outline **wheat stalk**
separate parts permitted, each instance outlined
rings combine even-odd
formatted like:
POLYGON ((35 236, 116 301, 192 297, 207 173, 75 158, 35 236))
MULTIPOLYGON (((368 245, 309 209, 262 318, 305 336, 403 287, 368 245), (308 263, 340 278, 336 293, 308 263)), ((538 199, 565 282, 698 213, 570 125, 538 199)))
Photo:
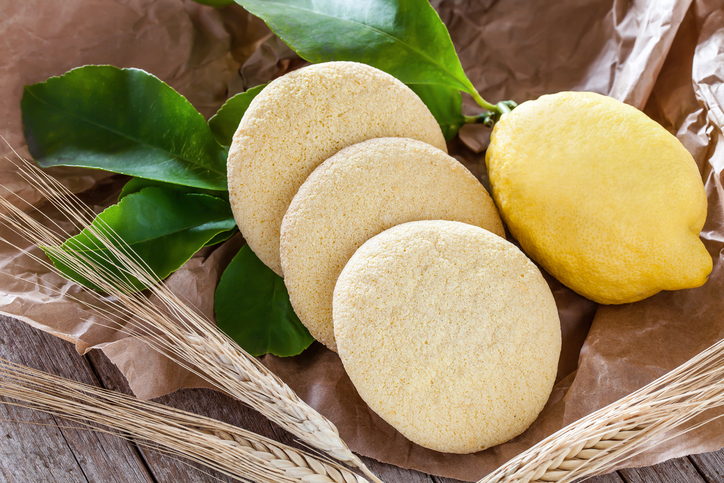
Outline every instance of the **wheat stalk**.
MULTIPOLYGON (((93 304, 70 295, 66 296, 88 305, 104 318, 105 324, 142 340, 218 388, 252 407, 308 444, 347 464, 357 467, 373 481, 381 482, 345 445, 333 424, 299 399, 291 389, 222 333, 209 321, 184 303, 157 279, 141 259, 126 246, 110 228, 100 225, 90 230, 97 240, 84 249, 105 248, 113 255, 106 261, 116 265, 121 271, 120 277, 78 250, 68 251, 56 248, 71 235, 47 217, 41 222, 31 217, 5 197, 0 197, 0 222, 30 242, 51 247, 53 255, 112 296, 107 297, 90 290, 84 291, 97 302, 93 304), (134 291, 130 276, 149 286, 156 304, 134 291)), ((692 426, 687 424, 707 410, 724 405, 724 361, 724 340, 645 387, 559 431, 510 461, 478 483, 552 481, 567 482, 580 478, 608 472, 658 442, 667 440, 719 416, 708 417, 692 426)), ((78 228, 89 226, 95 214, 55 180, 20 158, 23 163, 17 167, 27 181, 37 189, 69 220, 78 228)), ((21 247, 17 247, 39 263, 55 270, 47 261, 21 247)))
POLYGON ((724 340, 718 342, 680 366, 644 387, 621 399, 560 430, 511 460, 479 481, 479 483, 507 482, 512 483, 547 482, 566 482, 612 471, 624 462, 650 448, 718 418, 723 415, 702 415, 705 411, 724 406, 724 340))
MULTIPOLYGON (((15 163, 19 174, 45 197, 77 229, 86 228, 93 238, 85 245, 76 244, 70 250, 59 247, 71 235, 54 221, 8 190, 12 198, 0 195, 0 223, 30 243, 43 246, 62 263, 70 267, 110 296, 106 296, 89 289, 83 289, 93 302, 67 295, 94 310, 104 321, 95 323, 121 331, 145 342, 181 366, 198 375, 218 389, 245 403, 308 444, 347 464, 358 468, 374 482, 382 483, 345 444, 333 424, 304 402, 284 383, 257 360, 244 351, 210 321, 181 300, 157 278, 141 258, 109 227, 102 223, 90 225, 96 215, 74 195, 56 180, 19 156, 20 163, 15 163), (148 286, 155 303, 143 294, 135 292, 131 276, 148 286), (86 251, 105 249, 101 262, 95 261, 86 251), (114 265, 121 272, 118 276, 105 265, 114 265), (35 213, 37 220, 16 205, 35 213)), ((64 276, 48 261, 0 236, 0 240, 10 244, 50 270, 64 276)))
POLYGON ((237 479, 269 483, 362 483, 367 481, 339 465, 320 459, 305 452, 222 422, 135 398, 45 373, 0 359, 0 396, 12 398, 22 403, 4 402, 43 411, 82 424, 88 428, 117 435, 202 464, 237 479))

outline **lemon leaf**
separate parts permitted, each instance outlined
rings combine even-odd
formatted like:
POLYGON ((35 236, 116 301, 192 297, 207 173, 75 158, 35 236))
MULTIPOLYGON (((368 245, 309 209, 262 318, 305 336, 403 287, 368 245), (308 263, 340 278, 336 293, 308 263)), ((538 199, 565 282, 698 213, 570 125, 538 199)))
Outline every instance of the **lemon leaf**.
POLYGON ((359 0, 342 2, 338 0, 235 0, 250 12, 264 20, 271 29, 276 34, 304 59, 315 63, 331 61, 354 61, 371 65, 392 75, 407 84, 434 84, 453 88, 477 95, 476 90, 464 72, 446 27, 427 0, 359 0))
POLYGON ((422 99, 437 121, 446 140, 449 141, 455 137, 460 129, 465 123, 465 119, 461 112, 462 110, 462 101, 460 92, 455 89, 436 85, 412 84, 408 86, 422 99))
POLYGON ((110 66, 85 66, 70 71, 59 77, 52 77, 41 83, 26 86, 21 102, 22 116, 28 147, 35 160, 43 167, 63 165, 93 168, 154 180, 212 190, 226 190, 226 150, 216 142, 204 118, 184 97, 154 76, 138 69, 122 69, 110 66))
POLYGON ((266 84, 251 88, 242 93, 237 94, 227 100, 214 116, 209 119, 208 123, 212 133, 221 146, 229 147, 232 142, 233 136, 243 116, 253 99, 262 91, 266 84))
POLYGON ((145 289, 146 285, 123 269, 125 265, 117 255, 119 251, 150 269, 158 279, 163 279, 183 265, 198 250, 219 236, 235 230, 235 224, 228 201, 204 194, 180 192, 156 187, 146 187, 138 192, 127 195, 119 203, 108 208, 98 215, 92 224, 94 231, 86 229, 57 247, 42 247, 56 267, 69 278, 90 288, 101 290, 87 275, 86 267, 97 273, 95 266, 102 267, 109 281, 113 275, 117 287, 127 292, 145 289), (97 237, 95 233, 103 233, 116 248, 111 249, 97 237), (68 263, 67 254, 81 263, 68 263), (84 265, 83 260, 90 261, 84 265))
POLYGON ((257 356, 269 353, 279 356, 291 356, 299 354, 311 344, 314 340, 304 325, 300 322, 291 305, 283 279, 262 263, 246 244, 235 257, 224 272, 216 289, 214 308, 218 327, 232 338, 245 350, 251 354, 257 356))

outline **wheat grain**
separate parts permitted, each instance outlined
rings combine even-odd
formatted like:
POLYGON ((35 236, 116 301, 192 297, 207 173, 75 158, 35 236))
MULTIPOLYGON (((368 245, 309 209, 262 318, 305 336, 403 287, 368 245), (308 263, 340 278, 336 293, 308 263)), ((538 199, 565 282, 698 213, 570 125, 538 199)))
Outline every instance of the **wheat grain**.
POLYGON ((511 460, 479 481, 479 483, 507 482, 512 483, 547 482, 565 482, 613 471, 635 456, 653 447, 722 416, 721 414, 701 414, 706 411, 724 406, 724 339, 675 369, 642 388, 560 430, 511 460))
POLYGON ((341 466, 318 458, 304 451, 284 445, 256 434, 216 420, 160 405, 38 371, 0 359, 0 396, 12 398, 20 403, 10 403, 50 413, 81 424, 91 429, 109 432, 161 450, 167 453, 197 462, 237 479, 279 483, 362 483, 368 481, 341 466))
MULTIPOLYGON (((101 225, 91 230, 98 240, 90 248, 105 247, 113 254, 113 262, 120 270, 120 277, 80 252, 52 248, 54 255, 113 297, 106 297, 90 290, 86 292, 96 301, 92 304, 79 298, 74 299, 90 306, 112 327, 142 340, 223 391, 246 403, 308 444, 343 462, 357 467, 373 481, 380 481, 342 442, 334 425, 303 402, 280 380, 158 281, 142 260, 136 255, 108 228, 101 225), (157 303, 133 291, 130 276, 148 285, 157 303)), ((697 427, 719 416, 708 416, 693 424, 692 420, 707 410, 724 405, 724 340, 645 387, 555 433, 482 479, 479 483, 551 481, 565 482, 611 471, 652 446, 697 427)), ((33 243, 57 247, 70 235, 46 217, 44 224, 34 219, 5 197, 0 197, 0 222, 33 243)), ((58 183, 23 160, 19 169, 28 182, 42 192, 78 229, 87 226, 95 214, 58 183)), ((25 250, 33 259, 53 270, 45 260, 25 250)))
MULTIPOLYGON (((41 245, 62 263, 70 267, 110 296, 86 289, 85 293, 95 302, 81 301, 105 320, 102 324, 142 340, 180 365, 201 377, 218 389, 229 394, 253 408, 306 443, 349 465, 357 467, 374 482, 382 483, 343 442, 335 426, 303 401, 284 383, 257 360, 245 352, 232 340, 218 330, 214 324, 183 301, 158 280, 146 263, 109 227, 101 222, 90 226, 94 213, 56 180, 18 156, 20 163, 15 163, 21 176, 36 189, 69 221, 78 229, 86 228, 92 237, 88 245, 75 244, 71 249, 60 247, 61 243, 71 235, 58 224, 12 193, 0 197, 0 223, 31 243, 41 245), (132 277, 148 286, 154 302, 141 293, 135 292, 132 277), (86 253, 98 249, 106 249, 98 261, 86 253), (106 264, 115 266, 120 274, 108 269, 106 264), (38 219, 25 212, 22 207, 34 214, 38 219)), ((17 245, 13 245, 39 263, 61 275, 59 271, 44 259, 17 245)), ((11 240, 0 239, 11 244, 11 240)))

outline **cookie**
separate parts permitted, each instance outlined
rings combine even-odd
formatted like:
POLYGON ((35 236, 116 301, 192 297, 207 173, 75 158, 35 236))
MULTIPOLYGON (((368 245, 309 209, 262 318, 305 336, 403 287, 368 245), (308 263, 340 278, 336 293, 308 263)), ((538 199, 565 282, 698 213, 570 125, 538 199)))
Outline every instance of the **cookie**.
POLYGON ((334 293, 334 329, 340 358, 354 385, 369 407, 411 441, 434 450, 453 453, 474 453, 516 437, 534 421, 548 399, 554 383, 561 344, 560 324, 553 296, 537 267, 514 245, 478 227, 449 221, 418 221, 397 226, 367 241, 351 258, 339 278, 334 293))
POLYGON ((479 181, 459 162, 442 151, 423 142, 402 138, 381 138, 363 142, 344 149, 320 165, 302 185, 289 207, 281 227, 280 252, 285 281, 294 310, 313 337, 335 351, 332 317, 332 296, 337 277, 355 250, 371 237, 395 225, 409 221, 439 219, 460 221, 482 227, 504 237, 503 226, 493 201, 479 181))
POLYGON ((235 220, 250 247, 261 260, 278 274, 282 275, 279 253, 279 232, 281 223, 288 206, 299 187, 317 166, 342 148, 368 139, 380 137, 406 137, 421 140, 446 151, 445 140, 437 122, 425 105, 413 91, 391 75, 364 64, 349 62, 332 62, 308 66, 273 81, 258 94, 245 113, 235 134, 229 152, 227 171, 230 200, 235 220))

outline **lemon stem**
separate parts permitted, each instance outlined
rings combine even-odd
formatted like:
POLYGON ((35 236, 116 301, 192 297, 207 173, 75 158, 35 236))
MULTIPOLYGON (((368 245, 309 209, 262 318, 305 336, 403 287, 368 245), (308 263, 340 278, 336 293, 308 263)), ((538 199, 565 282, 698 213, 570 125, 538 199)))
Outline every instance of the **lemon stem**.
POLYGON ((494 112, 498 112, 497 110, 497 106, 488 102, 480 96, 476 89, 471 94, 476 103, 486 110, 494 112))
POLYGON ((511 112, 517 105, 513 100, 499 102, 486 112, 477 115, 469 116, 464 115, 463 117, 466 124, 483 124, 491 128, 497 121, 499 121, 502 115, 511 112))
POLYGON ((496 103, 496 108, 497 112, 501 115, 511 112, 512 108, 513 108, 517 105, 512 101, 502 101, 497 104, 496 103), (512 106, 509 104, 513 104, 512 106))
POLYGON ((488 112, 470 116, 464 115, 463 116, 465 124, 486 124, 490 121, 492 113, 488 112))

